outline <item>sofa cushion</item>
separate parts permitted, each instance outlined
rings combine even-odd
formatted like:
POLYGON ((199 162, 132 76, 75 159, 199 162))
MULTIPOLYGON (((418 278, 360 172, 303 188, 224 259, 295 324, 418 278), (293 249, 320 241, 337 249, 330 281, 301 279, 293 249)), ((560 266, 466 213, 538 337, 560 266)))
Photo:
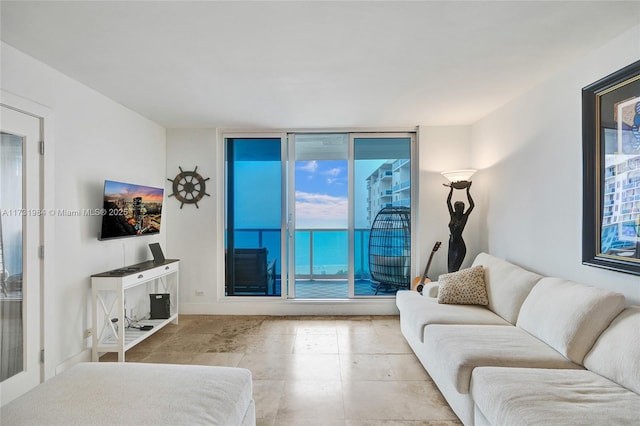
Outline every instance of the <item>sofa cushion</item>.
POLYGON ((542 277, 542 276, 526 270, 507 261, 493 256, 486 253, 480 253, 475 259, 472 266, 482 265, 484 269, 484 279, 489 302, 488 308, 512 324, 515 324, 522 304, 532 288, 542 277))
POLYGON ((426 284, 424 284, 422 291, 423 296, 428 297, 433 297, 437 298, 438 294, 439 287, 439 283, 437 281, 435 282, 430 282, 426 284))
POLYGON ((601 334, 591 350, 584 359, 584 364, 586 368, 619 384, 635 392, 640 394, 640 306, 630 306, 614 319, 608 328, 601 334))
POLYGON ((482 305, 444 305, 438 304, 437 299, 421 295, 419 292, 402 290, 396 294, 396 303, 400 311, 400 319, 402 332, 409 340, 423 342, 424 327, 430 324, 479 324, 508 326, 512 325, 482 305))
POLYGON ((439 284, 438 303, 445 304, 459 304, 482 305, 488 305, 488 301, 486 287, 484 281, 484 275, 482 265, 460 270, 456 272, 440 275, 438 280, 439 284))
POLYGON ((490 424, 515 425, 626 425, 637 424, 640 417, 640 396, 592 372, 584 370, 572 370, 482 367, 474 370, 472 377, 471 393, 476 405, 490 424))
POLYGON ((468 393, 472 371, 477 367, 488 366, 519 367, 570 369, 581 369, 582 367, 571 362, 549 346, 517 327, 509 326, 477 325, 429 325, 424 330, 425 354, 437 361, 459 393, 468 393))
POLYGON ((566 357, 575 362, 581 364, 586 354, 591 348, 599 335, 625 307, 625 297, 621 294, 557 278, 546 277, 539 281, 537 285, 533 288, 523 304, 518 318, 517 325, 551 346, 566 357))

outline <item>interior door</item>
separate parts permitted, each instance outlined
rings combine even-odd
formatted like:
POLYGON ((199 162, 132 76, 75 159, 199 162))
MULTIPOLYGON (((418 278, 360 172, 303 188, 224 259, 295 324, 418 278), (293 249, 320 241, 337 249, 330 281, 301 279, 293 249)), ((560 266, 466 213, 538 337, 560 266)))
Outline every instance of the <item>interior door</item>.
POLYGON ((41 239, 43 212, 41 208, 41 158, 39 151, 41 136, 41 121, 36 117, 2 106, 1 112, 0 177, 0 318, 0 393, 3 405, 37 385, 42 381, 41 346, 41 260, 39 254, 41 239))

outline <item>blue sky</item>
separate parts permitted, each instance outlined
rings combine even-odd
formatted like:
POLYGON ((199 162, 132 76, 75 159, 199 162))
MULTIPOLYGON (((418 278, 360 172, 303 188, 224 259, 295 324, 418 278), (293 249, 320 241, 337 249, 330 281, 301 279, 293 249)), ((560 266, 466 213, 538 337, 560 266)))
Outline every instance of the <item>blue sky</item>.
POLYGON ((347 213, 348 201, 347 160, 313 160, 311 161, 300 161, 296 163, 296 174, 295 178, 296 190, 296 228, 346 228, 348 219, 347 213))
MULTIPOLYGON (((346 160, 314 160, 296 162, 296 228, 346 228, 348 223, 348 164, 346 160)), ((354 187, 355 207, 355 227, 369 227, 366 217, 367 198, 366 179, 385 160, 357 160, 355 166, 355 183, 354 187)))

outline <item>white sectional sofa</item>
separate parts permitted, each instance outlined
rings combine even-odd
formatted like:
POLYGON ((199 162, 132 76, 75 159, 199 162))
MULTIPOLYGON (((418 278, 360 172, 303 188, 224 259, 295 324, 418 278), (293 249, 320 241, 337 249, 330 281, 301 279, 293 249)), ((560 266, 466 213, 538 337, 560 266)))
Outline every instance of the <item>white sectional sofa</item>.
POLYGON ((398 291, 397 298, 402 332, 411 347, 454 411, 465 425, 548 425, 576 424, 640 425, 640 306, 626 307, 626 300, 621 294, 557 278, 544 277, 482 252, 471 266, 483 266, 488 306, 437 303, 438 282, 425 287, 423 294, 413 291, 398 291))

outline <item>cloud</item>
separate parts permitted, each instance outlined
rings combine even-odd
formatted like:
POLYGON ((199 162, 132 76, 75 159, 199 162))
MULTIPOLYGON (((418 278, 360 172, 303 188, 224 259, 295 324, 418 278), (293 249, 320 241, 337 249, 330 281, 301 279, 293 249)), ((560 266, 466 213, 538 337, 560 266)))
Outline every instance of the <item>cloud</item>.
POLYGON ((321 204, 326 205, 330 205, 339 204, 346 201, 346 197, 339 197, 326 194, 312 193, 301 191, 296 191, 295 195, 296 197, 296 203, 300 202, 307 203, 321 204))
POLYGON ((309 161, 299 166, 298 167, 299 170, 305 171, 310 173, 314 173, 318 170, 318 165, 317 161, 313 160, 314 161, 309 161))
POLYGON ((326 170, 321 172, 322 175, 324 175, 328 176, 326 180, 326 184, 330 185, 337 181, 339 184, 341 179, 338 176, 341 174, 343 169, 339 168, 331 168, 333 169, 326 170))
POLYGON ((321 172, 325 175, 336 177, 341 173, 342 169, 340 168, 332 168, 332 169, 321 172))
POLYGON ((348 202, 346 197, 338 197, 325 194, 310 193, 301 191, 296 191, 296 220, 304 222, 309 221, 320 223, 333 224, 337 222, 346 222, 347 218, 347 214, 348 202))

